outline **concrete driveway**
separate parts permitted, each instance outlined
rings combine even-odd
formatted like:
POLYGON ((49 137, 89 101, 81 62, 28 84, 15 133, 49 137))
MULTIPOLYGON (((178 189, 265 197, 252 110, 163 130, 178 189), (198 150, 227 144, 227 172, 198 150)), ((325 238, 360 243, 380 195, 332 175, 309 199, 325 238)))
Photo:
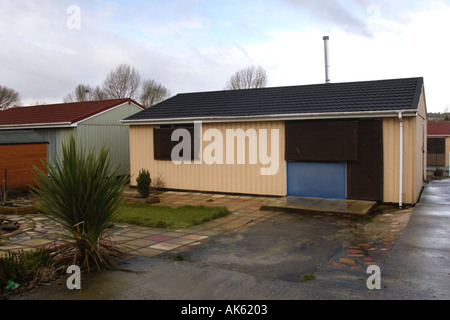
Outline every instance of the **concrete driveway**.
POLYGON ((383 270, 384 281, 389 289, 387 293, 389 298, 399 298, 406 297, 412 299, 450 299, 450 179, 433 181, 427 185, 420 201, 416 206, 407 228, 399 240, 386 263, 383 270))
POLYGON ((183 251, 171 251, 151 258, 139 257, 122 266, 122 270, 109 271, 82 275, 81 290, 67 290, 64 279, 11 298, 14 299, 100 299, 227 300, 380 299, 450 299, 450 254, 449 250, 450 216, 450 180, 431 182, 426 188, 421 202, 415 207, 402 210, 390 208, 378 213, 372 221, 358 224, 335 216, 321 215, 280 214, 242 230, 217 235, 202 244, 183 251), (381 290, 368 290, 366 282, 369 276, 367 269, 371 264, 381 267, 381 290), (302 275, 313 274, 315 279, 303 282, 302 275), (184 261, 175 261, 175 255, 180 255, 184 261))
MULTIPOLYGON (((354 240, 354 222, 334 216, 314 216, 291 213, 287 214, 282 213, 242 230, 225 233, 212 237, 206 242, 183 251, 172 251, 149 258, 140 256, 121 266, 122 270, 88 274, 82 274, 81 290, 67 290, 64 279, 38 288, 19 296, 13 296, 12 299, 158 299, 208 300, 212 299, 255 300, 287 300, 312 299, 308 283, 301 283, 301 275, 315 273, 333 261, 338 262, 338 257, 354 240), (184 261, 175 261, 176 255, 181 255, 184 261)), ((359 277, 355 275, 354 284, 360 285, 359 277)), ((340 268, 335 269, 340 272, 340 268)))
MULTIPOLYGON (((350 244, 353 239, 352 222, 339 217, 327 216, 313 216, 291 213, 277 215, 269 219, 258 223, 251 227, 239 232, 226 233, 220 236, 211 239, 200 246, 193 247, 186 251, 180 253, 184 260, 195 263, 199 266, 224 269, 247 274, 259 279, 291 281, 298 283, 302 275, 314 273, 350 244)), ((175 254, 169 252, 162 256, 171 259, 175 254)))

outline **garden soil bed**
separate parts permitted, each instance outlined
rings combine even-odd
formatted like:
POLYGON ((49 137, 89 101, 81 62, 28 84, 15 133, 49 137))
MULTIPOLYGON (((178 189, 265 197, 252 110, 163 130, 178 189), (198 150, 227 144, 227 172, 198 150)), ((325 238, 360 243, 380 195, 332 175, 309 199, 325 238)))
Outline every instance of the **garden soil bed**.
POLYGON ((6 205, 0 205, 0 214, 6 214, 4 215, 13 214, 26 214, 35 213, 37 209, 33 206, 32 201, 26 200, 21 201, 7 202, 6 205))
POLYGON ((128 197, 124 197, 124 202, 127 203, 148 203, 146 204, 159 203, 160 201, 160 200, 158 196, 150 196, 146 198, 138 198, 128 197))
POLYGON ((137 191, 133 190, 128 190, 123 193, 124 202, 127 203, 145 203, 150 204, 157 203, 161 202, 158 195, 150 195, 150 196, 146 198, 142 198, 137 191))

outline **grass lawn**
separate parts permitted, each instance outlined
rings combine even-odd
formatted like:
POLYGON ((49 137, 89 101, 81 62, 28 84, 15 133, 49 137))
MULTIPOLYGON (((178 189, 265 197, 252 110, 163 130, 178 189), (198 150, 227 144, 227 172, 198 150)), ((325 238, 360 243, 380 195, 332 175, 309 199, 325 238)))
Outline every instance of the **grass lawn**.
POLYGON ((221 217, 228 215, 230 213, 226 207, 189 206, 184 206, 176 208, 165 206, 156 206, 148 204, 123 204, 118 213, 114 218, 113 221, 127 223, 142 226, 161 228, 182 229, 221 217))

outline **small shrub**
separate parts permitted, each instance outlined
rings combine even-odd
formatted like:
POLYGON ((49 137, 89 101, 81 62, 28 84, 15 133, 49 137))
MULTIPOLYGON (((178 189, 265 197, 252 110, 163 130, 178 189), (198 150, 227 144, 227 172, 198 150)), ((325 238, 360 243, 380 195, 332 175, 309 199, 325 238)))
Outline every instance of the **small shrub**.
POLYGON ((441 169, 436 169, 433 174, 435 177, 442 177, 443 175, 443 170, 441 169))
POLYGON ((166 185, 165 184, 165 180, 160 176, 156 176, 156 178, 152 179, 151 180, 151 188, 155 190, 159 190, 164 189, 166 185))
POLYGON ((164 229, 169 228, 169 224, 166 222, 162 220, 159 220, 155 222, 154 225, 155 228, 160 228, 164 229))
POLYGON ((300 278, 301 283, 302 282, 307 282, 312 280, 316 278, 315 277, 313 274, 306 274, 304 275, 300 278))
POLYGON ((175 261, 184 261, 184 259, 182 255, 181 254, 177 254, 174 258, 175 261))
POLYGON ((141 197, 146 198, 150 195, 150 190, 151 180, 149 171, 147 170, 141 169, 137 178, 137 189, 141 197))
POLYGON ((0 256, 0 290, 0 295, 10 279, 11 280, 21 284, 33 281, 38 277, 43 274, 42 269, 51 269, 53 262, 53 260, 49 251, 44 249, 37 249, 39 250, 25 252, 24 250, 17 253, 8 252, 5 256, 0 256))

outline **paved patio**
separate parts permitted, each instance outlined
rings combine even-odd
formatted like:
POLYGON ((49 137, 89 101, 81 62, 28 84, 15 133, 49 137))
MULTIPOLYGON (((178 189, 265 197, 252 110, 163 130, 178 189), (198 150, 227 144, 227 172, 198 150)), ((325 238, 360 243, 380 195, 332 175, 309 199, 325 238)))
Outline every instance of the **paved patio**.
MULTIPOLYGON (((268 219, 279 213, 279 211, 262 211, 258 210, 265 204, 274 198, 230 195, 167 191, 159 195, 160 203, 154 205, 172 206, 174 207, 186 205, 225 206, 230 210, 231 214, 200 225, 178 230, 143 227, 120 223, 115 225, 119 229, 109 236, 113 244, 126 248, 129 253, 149 257, 173 250, 182 251, 205 241, 210 237, 219 234, 240 230, 258 222, 268 219)), ((9 251, 13 252, 23 250, 27 250, 58 245, 62 238, 64 231, 59 224, 40 214, 27 214, 25 215, 6 215, 2 217, 16 221, 21 225, 19 230, 6 239, 2 239, 0 243, 0 255, 9 251)))

